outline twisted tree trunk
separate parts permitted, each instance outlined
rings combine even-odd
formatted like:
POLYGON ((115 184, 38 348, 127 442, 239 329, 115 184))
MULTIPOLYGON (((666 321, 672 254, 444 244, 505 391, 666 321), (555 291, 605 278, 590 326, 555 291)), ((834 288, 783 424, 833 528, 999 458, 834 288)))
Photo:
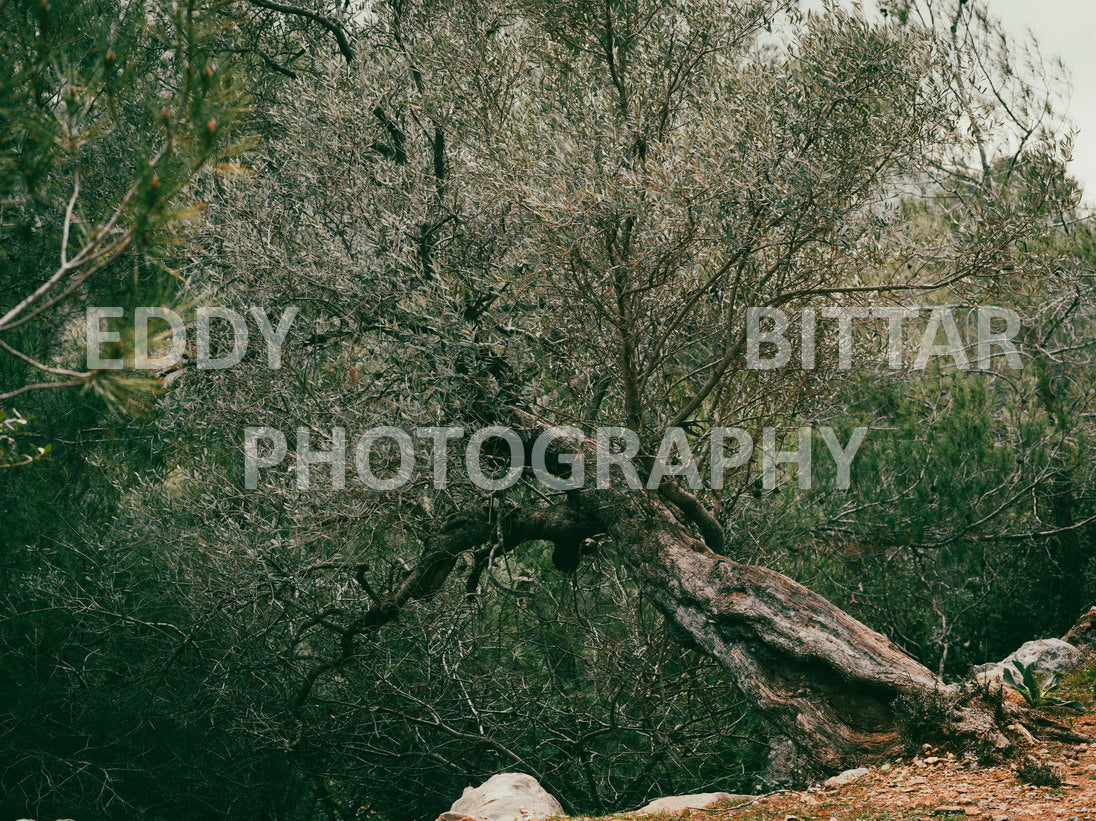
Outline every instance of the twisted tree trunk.
POLYGON ((892 642, 792 579, 766 568, 742 564, 715 553, 686 530, 666 503, 652 495, 599 491, 580 496, 582 513, 598 520, 610 538, 611 549, 678 632, 718 661, 776 731, 771 775, 778 781, 797 782, 899 754, 913 720, 929 740, 977 746, 983 751, 1003 752, 1011 744, 1000 727, 1016 717, 998 713, 991 705, 962 697, 957 687, 945 685, 936 675, 897 648, 892 642))
POLYGON ((804 586, 773 570, 740 563, 717 553, 692 532, 693 515, 670 501, 678 495, 611 490, 575 491, 567 502, 541 509, 510 508, 472 512, 439 528, 415 567, 352 628, 351 634, 376 629, 395 618, 407 603, 434 595, 452 572, 460 555, 470 553, 473 559, 470 583, 476 581, 486 562, 531 540, 551 540, 566 560, 556 564, 574 570, 581 542, 597 535, 667 619, 677 637, 714 657, 774 731, 769 778, 775 784, 801 785, 818 777, 901 754, 910 740, 1000 756, 1013 746, 1006 731, 1022 738, 1026 731, 1067 740, 1092 740, 979 691, 947 684, 887 639, 804 586))

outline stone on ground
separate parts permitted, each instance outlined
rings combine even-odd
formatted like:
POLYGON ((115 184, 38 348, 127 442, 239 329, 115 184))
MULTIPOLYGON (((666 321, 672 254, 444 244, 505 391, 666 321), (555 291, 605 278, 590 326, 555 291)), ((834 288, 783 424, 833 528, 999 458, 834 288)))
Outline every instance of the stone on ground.
POLYGON ((1017 661, 1027 666, 1031 666, 1037 675, 1061 674, 1071 671, 1083 663, 1085 654, 1075 646, 1063 640, 1052 638, 1027 642, 1000 662, 984 664, 974 668, 975 677, 980 683, 997 685, 1002 682, 1005 669, 1012 667, 1012 662, 1017 661))
POLYGON ((639 814, 648 814, 682 812, 689 810, 701 810, 716 809, 735 805, 746 801, 753 800, 755 796, 732 794, 721 792, 715 792, 663 797, 654 800, 635 812, 639 814))
POLYGON ((1042 675, 1068 672, 1081 663, 1082 654, 1076 647, 1060 639, 1051 638, 1027 642, 1003 660, 1002 664, 1007 665, 1016 660, 1025 665, 1033 666, 1036 673, 1042 675))
POLYGON ((560 803, 531 776, 520 773, 501 773, 493 776, 478 787, 467 787, 460 798, 454 802, 449 811, 439 816, 438 821, 459 821, 464 818, 479 819, 483 821, 521 821, 563 815, 564 811, 560 803))
POLYGON ((822 785, 827 788, 837 788, 853 782, 869 774, 870 771, 866 768, 857 768, 845 771, 826 780, 822 785))

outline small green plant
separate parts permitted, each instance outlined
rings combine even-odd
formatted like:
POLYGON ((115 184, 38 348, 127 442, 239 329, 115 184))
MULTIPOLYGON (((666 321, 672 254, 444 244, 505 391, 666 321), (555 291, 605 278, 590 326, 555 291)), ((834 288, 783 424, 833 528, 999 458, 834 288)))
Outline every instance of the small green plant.
POLYGON ((1015 768, 1016 776, 1021 782, 1035 786, 1056 788, 1061 786, 1062 782, 1061 775, 1058 769, 1048 762, 1031 756, 1025 756, 1017 764, 1015 768))
POLYGON ((1063 687, 1073 692, 1080 692, 1090 696, 1096 696, 1096 665, 1089 664, 1074 671, 1064 678, 1063 683, 1063 687))
POLYGON ((1059 677, 1055 674, 1043 677, 1036 676, 1032 665, 1026 665, 1018 661, 1012 661, 1012 668, 1004 668, 1003 675, 1005 682, 1022 696, 1030 707, 1042 707, 1047 706, 1062 707, 1084 713, 1087 709, 1079 702, 1059 699, 1050 695, 1060 687, 1059 677))
POLYGON ((901 739, 907 754, 912 755, 920 751, 923 744, 938 745, 946 740, 940 736, 940 728, 946 725, 955 705, 954 698, 938 691, 926 693, 916 692, 899 696, 894 703, 894 708, 901 731, 901 739))

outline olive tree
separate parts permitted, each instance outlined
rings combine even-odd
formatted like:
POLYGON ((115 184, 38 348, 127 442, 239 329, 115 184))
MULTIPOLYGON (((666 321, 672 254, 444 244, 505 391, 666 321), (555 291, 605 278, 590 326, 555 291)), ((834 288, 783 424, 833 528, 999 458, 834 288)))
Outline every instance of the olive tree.
MULTIPOLYGON (((624 425, 639 434, 644 479, 666 428, 684 427, 700 453, 717 426, 816 418, 849 373, 830 357, 811 370, 758 371, 746 366, 747 308, 855 307, 991 281, 1016 264, 1015 249, 1050 231, 1048 215, 1071 204, 1075 192, 1061 182, 1063 154, 1036 63, 1021 70, 990 19, 966 3, 910 3, 877 18, 836 8, 808 15, 781 3, 541 2, 519 4, 378 2, 361 15, 357 66, 296 85, 293 98, 269 110, 279 136, 261 151, 252 176, 221 188, 203 287, 237 301, 300 306, 307 333, 297 335, 283 371, 188 375, 179 395, 192 412, 213 384, 233 399, 189 422, 230 454, 242 424, 312 428, 313 446, 335 426, 509 425, 532 437, 552 425, 624 425), (1016 197, 993 177, 995 157, 1044 169, 1029 197, 1016 197), (910 201, 943 202, 930 224, 911 215, 910 201)), ((286 470, 268 471, 259 496, 320 515, 309 526, 347 516, 381 515, 419 555, 358 574, 370 605, 338 622, 342 648, 307 681, 316 688, 354 657, 356 642, 389 624, 413 602, 435 596, 460 566, 473 592, 488 567, 532 540, 554 542, 558 567, 571 569, 591 540, 627 569, 679 638, 715 657, 773 728, 774 765, 790 778, 841 768, 895 752, 912 702, 943 699, 933 730, 940 738, 1001 750, 1010 744, 992 707, 960 694, 885 638, 786 576, 726 555, 738 498, 758 477, 745 471, 725 488, 694 491, 671 477, 640 493, 614 487, 544 494, 529 478, 487 497, 464 480, 437 491, 424 471, 398 492, 297 491, 286 470)), ((581 436, 570 444, 594 456, 591 441, 581 436)))

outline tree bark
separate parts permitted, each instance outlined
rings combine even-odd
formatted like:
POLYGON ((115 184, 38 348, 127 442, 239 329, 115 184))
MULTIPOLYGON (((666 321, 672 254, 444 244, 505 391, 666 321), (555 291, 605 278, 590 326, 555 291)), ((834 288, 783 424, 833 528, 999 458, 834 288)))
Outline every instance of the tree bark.
POLYGON ((900 754, 912 719, 938 743, 976 744, 981 751, 1002 753, 1011 745, 1000 726, 1015 719, 945 683, 887 639, 797 582, 770 569, 742 564, 717 554, 686 530, 666 503, 650 494, 605 490, 579 496, 582 512, 601 523, 616 555, 671 624, 675 634, 683 634, 718 661, 776 732, 772 776, 775 782, 796 783, 900 754))
POLYGON ((1052 479, 1050 500, 1055 526, 1059 531, 1057 536, 1058 556, 1056 579, 1061 591, 1061 606, 1060 627, 1064 629, 1075 622, 1084 609, 1084 555, 1074 513, 1074 483, 1069 468, 1063 468, 1052 479))

